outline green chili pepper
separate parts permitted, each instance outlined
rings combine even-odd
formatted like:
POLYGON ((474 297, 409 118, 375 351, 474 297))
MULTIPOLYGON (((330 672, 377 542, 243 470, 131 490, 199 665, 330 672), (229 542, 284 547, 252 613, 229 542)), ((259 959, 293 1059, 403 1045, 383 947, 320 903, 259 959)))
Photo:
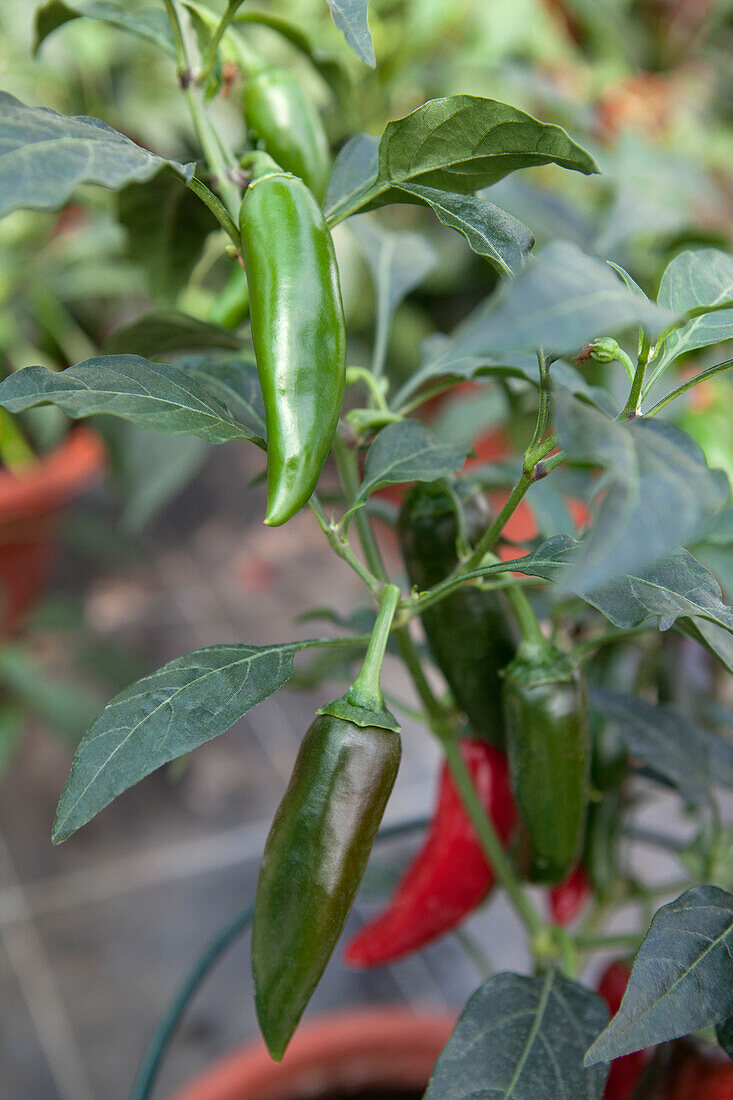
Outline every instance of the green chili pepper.
POLYGON ((267 154, 255 153, 243 158, 243 164, 252 166, 252 181, 244 194, 240 214, 242 247, 249 288, 252 336, 266 413, 268 450, 267 511, 264 523, 274 527, 285 522, 308 501, 316 485, 335 433, 345 388, 345 330, 336 262, 330 234, 315 199, 302 181, 282 171, 267 154))
POLYGON ((233 268, 225 284, 212 303, 208 319, 211 323, 233 329, 238 328, 249 315, 249 295, 246 274, 238 263, 233 268))
POLYGON ((580 858, 590 786, 589 782, 590 748, 585 685, 580 673, 555 649, 538 656, 529 657, 521 653, 504 671, 504 704, 508 753, 512 783, 523 827, 520 843, 520 862, 532 881, 554 884, 565 878, 580 858))
POLYGON ((400 756, 400 734, 378 727, 363 727, 328 714, 318 716, 305 735, 287 792, 279 808, 266 845, 259 878, 252 936, 252 952, 256 1005, 260 1026, 273 1059, 280 1060, 302 1013, 321 976, 341 932, 360 883, 397 772, 400 756))
POLYGON ((324 198, 331 168, 329 144, 320 116, 308 93, 294 74, 286 70, 266 67, 246 80, 243 91, 243 104, 247 128, 282 168, 304 180, 320 203, 324 198))
POLYGON ((280 1061, 303 1011, 322 974, 342 930, 357 891, 398 770, 401 752, 400 736, 393 716, 385 709, 379 679, 387 641, 400 594, 395 585, 385 585, 380 596, 380 609, 361 671, 345 696, 323 709, 305 734, 288 788, 276 814, 266 845, 258 881, 252 936, 252 957, 256 1008, 261 1029, 272 1058, 280 1061))
MULTIPOLYGON (((516 648, 501 594, 467 585, 422 613, 422 620, 431 653, 449 685, 456 704, 465 714, 475 734, 501 747, 504 739, 500 672, 515 655, 516 648)), ((405 497, 399 520, 399 530, 402 553, 411 583, 423 591, 444 579, 457 564, 458 525, 454 503, 448 490, 438 483, 418 484, 405 497)), ((458 482, 455 490, 462 506, 468 543, 475 542, 488 526, 490 516, 482 496, 471 486, 458 482)))

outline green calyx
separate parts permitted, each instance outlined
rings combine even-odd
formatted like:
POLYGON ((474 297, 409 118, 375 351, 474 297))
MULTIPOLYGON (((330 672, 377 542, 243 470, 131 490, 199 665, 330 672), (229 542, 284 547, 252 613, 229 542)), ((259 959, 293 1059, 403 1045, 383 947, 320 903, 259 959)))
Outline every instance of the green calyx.
POLYGON ((372 726, 398 732, 400 727, 396 719, 386 707, 380 685, 382 666, 393 621, 400 599, 400 590, 396 585, 388 584, 382 589, 379 599, 379 610, 361 670, 345 694, 318 711, 319 714, 327 714, 347 720, 362 727, 372 726))
POLYGON ((504 680, 522 687, 537 687, 544 684, 570 682, 575 678, 576 667, 572 660, 554 647, 541 650, 521 643, 517 657, 500 673, 504 680))

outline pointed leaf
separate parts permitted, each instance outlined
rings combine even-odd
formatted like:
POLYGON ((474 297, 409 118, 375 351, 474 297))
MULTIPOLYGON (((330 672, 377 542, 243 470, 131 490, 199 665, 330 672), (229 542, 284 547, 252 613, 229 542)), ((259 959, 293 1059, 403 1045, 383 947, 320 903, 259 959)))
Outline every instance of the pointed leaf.
POLYGON ((393 231, 382 226, 373 218, 362 216, 353 219, 348 223, 355 235, 370 268, 377 298, 377 330, 387 332, 395 309, 414 288, 420 285, 438 261, 437 253, 427 238, 418 233, 410 231, 393 231))
POLYGON ((97 184, 117 191, 128 183, 147 181, 165 166, 170 167, 186 180, 190 179, 194 168, 161 157, 141 147, 100 120, 87 116, 66 116, 49 109, 28 107, 7 92, 0 92, 0 217, 16 209, 56 210, 63 206, 81 184, 97 184))
POLYGON ((555 242, 528 260, 523 270, 498 298, 493 297, 474 311, 461 326, 461 344, 465 354, 492 355, 514 349, 533 349, 541 347, 558 355, 576 351, 594 337, 616 334, 638 325, 653 333, 674 320, 675 315, 642 298, 629 288, 600 260, 586 255, 570 242, 555 242))
POLYGON ((261 440, 236 421, 219 401, 193 377, 173 366, 149 361, 137 356, 99 356, 60 372, 54 372, 40 366, 31 366, 9 376, 0 383, 0 404, 12 412, 19 412, 38 405, 53 404, 64 410, 71 417, 77 419, 97 414, 118 416, 151 430, 167 433, 183 432, 197 435, 211 443, 221 443, 234 439, 251 439, 261 444, 261 440))
POLYGON ((33 53, 37 53, 44 40, 57 28, 70 21, 83 17, 97 20, 131 33, 160 47, 170 56, 175 56, 175 48, 168 19, 163 11, 151 8, 129 12, 120 4, 90 0, 49 0, 36 11, 33 53))
POLYGON ((376 64, 374 49, 367 19, 368 0, 328 0, 329 7, 335 24, 343 34, 348 44, 357 56, 370 67, 374 68, 376 64))
POLYGON ((233 418, 251 432, 253 441, 266 438, 265 411, 256 364, 242 357, 229 357, 210 353, 175 359, 175 366, 196 378, 215 397, 226 406, 233 418))
POLYGON ((430 206, 443 225, 457 230, 463 235, 474 252, 485 257, 500 274, 511 276, 518 273, 533 246, 534 240, 532 233, 523 223, 484 198, 475 195, 455 194, 440 189, 413 184, 401 187, 406 201, 413 201, 430 206))
POLYGON ((418 421, 405 420, 387 426, 379 434, 368 450, 365 462, 363 483, 353 507, 358 507, 364 504, 372 492, 386 485, 416 481, 431 482, 461 469, 471 445, 443 443, 418 421))
POLYGON ((636 958, 625 996, 618 1012, 590 1049, 586 1057, 586 1065, 617 1058, 638 1049, 670 1040, 724 1020, 733 1014, 733 895, 717 887, 704 885, 693 888, 657 911, 636 958))
MULTIPOLYGON (((733 258, 727 253, 714 249, 705 249, 697 251, 687 251, 675 257, 667 267, 662 278, 658 299, 660 305, 679 315, 702 306, 713 306, 733 298, 733 258)), ((654 378, 679 356, 695 349, 728 340, 733 339, 733 309, 723 309, 696 317, 674 332, 666 339, 659 364, 654 367, 654 378)))
POLYGON ((200 321, 186 314, 173 310, 151 312, 131 323, 115 330, 106 340, 102 350, 109 354, 127 353, 153 358, 179 352, 213 348, 239 350, 243 347, 243 340, 232 330, 200 321))
POLYGON ((726 504, 730 490, 725 473, 708 469, 704 454, 690 436, 669 424, 644 418, 623 422, 613 420, 561 390, 556 397, 556 423, 561 444, 572 461, 601 465, 607 471, 599 486, 603 491, 592 528, 585 538, 576 562, 563 581, 566 590, 585 592, 624 574, 635 572, 694 538, 706 522, 726 504))
POLYGON ((166 171, 143 183, 130 184, 120 192, 118 202, 118 220, 127 232, 127 255, 144 270, 151 295, 156 302, 172 302, 187 284, 208 235, 218 228, 218 223, 208 209, 181 179, 166 171))
POLYGON ((473 995, 463 1012, 434 1069, 424 1100, 558 1100, 562 1096, 576 1100, 601 1100, 608 1070, 606 1066, 595 1067, 590 1071, 583 1068, 583 1056, 588 1042, 609 1016, 605 1004, 598 995, 550 970, 545 977, 526 977, 508 973, 495 974, 473 995))
POLYGON ((228 730, 243 715, 282 687, 292 675, 294 654, 301 646, 298 642, 259 647, 244 645, 214 645, 178 658, 121 692, 105 706, 82 740, 75 755, 70 775, 59 802, 52 838, 54 843, 61 843, 124 791, 161 766, 228 730))
POLYGON ((376 180, 379 164, 379 139, 366 133, 359 133, 349 140, 339 152, 334 164, 328 186, 324 207, 329 227, 341 221, 343 212, 352 212, 358 208, 357 197, 370 190, 376 180))
POLYGON ((380 141, 378 174, 373 201, 379 204, 395 200, 390 193, 391 187, 417 184, 457 193, 470 193, 495 183, 517 169, 553 163, 588 175, 598 170, 591 156, 571 139, 563 127, 542 122, 521 110, 499 101, 471 95, 456 95, 428 101, 405 117, 389 123, 380 141))
POLYGON ((715 777, 711 762, 711 744, 720 740, 715 734, 694 725, 683 715, 671 708, 651 705, 639 697, 622 693, 593 689, 589 696, 592 707, 613 723, 627 744, 630 752, 652 768, 675 786, 689 805, 704 805, 710 801, 710 780, 715 777))

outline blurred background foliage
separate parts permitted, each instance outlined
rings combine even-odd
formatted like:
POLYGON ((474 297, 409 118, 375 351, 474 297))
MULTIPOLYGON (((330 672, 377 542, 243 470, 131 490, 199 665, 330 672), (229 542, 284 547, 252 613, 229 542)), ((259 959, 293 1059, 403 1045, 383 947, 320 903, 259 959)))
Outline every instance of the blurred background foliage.
MULTIPOLYGON (((574 241, 585 251, 621 264, 652 297, 672 256, 688 247, 730 246, 733 221, 733 2, 705 0, 371 0, 369 10, 378 66, 371 72, 347 50, 323 0, 258 0, 241 9, 283 17, 307 30, 319 68, 272 28, 247 21, 236 30, 275 64, 295 67, 321 107, 335 152, 357 130, 379 134, 387 123, 433 97, 464 92, 495 97, 565 126, 596 158, 602 174, 589 178, 551 168, 514 174, 491 189, 491 199, 529 226, 539 247, 556 238, 574 241)), ((36 362, 58 370, 112 348, 111 335, 147 316, 218 320, 223 290, 232 279, 243 281, 211 216, 179 181, 165 173, 147 184, 131 186, 118 195, 90 188, 58 215, 18 212, 0 222, 0 375, 36 362)), ((5 0, 0 7, 0 87, 28 103, 100 118, 146 147, 184 162, 199 152, 170 58, 153 45, 95 20, 73 19, 36 46, 36 7, 25 0, 5 0)), ((420 233, 433 255, 424 280, 398 309, 390 338, 389 373, 396 382, 418 366, 421 341, 436 330, 447 332, 498 284, 495 271, 422 207, 402 206, 380 213, 383 228, 420 233)), ((118 554, 205 462, 209 447, 197 438, 156 436, 124 423, 107 424, 96 421, 108 445, 110 476, 106 484, 125 537, 113 536, 118 554)), ((432 414, 439 435, 471 438, 487 462, 495 460, 490 440, 498 429, 509 439, 526 436, 525 383, 486 380, 461 388, 432 414)), ((731 383, 724 377, 699 387, 671 413, 700 443, 712 463, 733 474, 733 439, 730 431, 731 383)), ((350 363, 368 365, 374 306, 374 289, 357 234, 340 225, 336 237, 350 337, 350 363)), ((222 130, 235 148, 245 143, 237 72, 229 73, 211 106, 222 130)), ((59 410, 45 407, 24 415, 21 426, 36 452, 58 447, 69 426, 59 410)), ((111 533, 77 527, 75 534, 97 553, 109 550, 111 533)), ((680 371, 696 371, 715 361, 712 347, 680 361, 680 371)), ((592 362, 580 365, 589 382, 608 381, 612 369, 592 362)), ((127 7, 151 10, 151 0, 127 7)), ((246 301, 236 322, 246 323, 246 301)))

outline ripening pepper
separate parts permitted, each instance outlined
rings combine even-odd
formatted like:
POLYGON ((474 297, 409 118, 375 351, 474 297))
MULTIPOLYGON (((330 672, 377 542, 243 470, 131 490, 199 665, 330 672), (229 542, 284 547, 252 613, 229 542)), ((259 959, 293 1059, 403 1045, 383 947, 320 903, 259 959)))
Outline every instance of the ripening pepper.
MULTIPOLYGON (((494 885, 494 873, 484 854, 447 766, 442 766, 436 809, 426 840, 402 878, 386 909, 359 932, 346 947, 345 960, 349 965, 363 968, 383 965, 412 952, 453 929, 483 901, 494 885)), ((482 740, 461 739, 462 754, 484 808, 503 841, 508 841, 517 820, 509 782, 506 758, 498 749, 482 740)))
POLYGON ((245 80, 242 99, 247 129, 273 159, 286 171, 302 179, 320 203, 324 198, 331 168, 329 144, 320 116, 306 89, 291 71, 267 66, 245 80))
POLYGON ((550 890, 549 897, 549 906, 552 919, 555 924, 564 927, 570 924, 577 918, 592 894, 592 889, 585 871, 582 865, 577 865, 565 879, 550 890))
POLYGON ((249 286, 251 330, 266 415, 268 453, 266 525, 282 525, 306 503, 313 492, 334 437, 345 389, 345 330, 337 267, 331 237, 319 207, 305 183, 280 169, 266 153, 254 153, 243 159, 244 166, 251 165, 251 182, 244 194, 240 212, 242 251, 249 286))
POLYGON ((288 788, 276 814, 266 845, 258 880, 252 936, 252 956, 256 1008, 261 1030, 273 1059, 280 1060, 339 937, 357 891, 396 775, 401 751, 399 733, 382 728, 361 726, 328 713, 317 716, 304 737, 288 788))
POLYGON ((589 792, 590 747, 585 686, 580 673, 555 649, 536 657, 523 654, 520 647, 520 654, 504 671, 504 704, 507 745, 512 785, 521 821, 519 863, 532 881, 554 884, 562 881, 577 862, 581 853, 589 792))
MULTIPOLYGON (((514 656, 516 649, 501 594, 466 585, 422 613, 422 620, 431 653, 446 679, 458 708, 464 712, 474 734, 501 746, 504 739, 500 672, 514 656)), ((437 483, 420 483, 406 494, 398 523, 402 554, 411 584, 423 591, 445 578, 457 564, 458 525, 452 499, 445 487, 437 483)), ((463 507, 468 543, 474 543, 488 526, 490 517, 482 496, 464 482, 457 482, 455 488, 463 507)))

